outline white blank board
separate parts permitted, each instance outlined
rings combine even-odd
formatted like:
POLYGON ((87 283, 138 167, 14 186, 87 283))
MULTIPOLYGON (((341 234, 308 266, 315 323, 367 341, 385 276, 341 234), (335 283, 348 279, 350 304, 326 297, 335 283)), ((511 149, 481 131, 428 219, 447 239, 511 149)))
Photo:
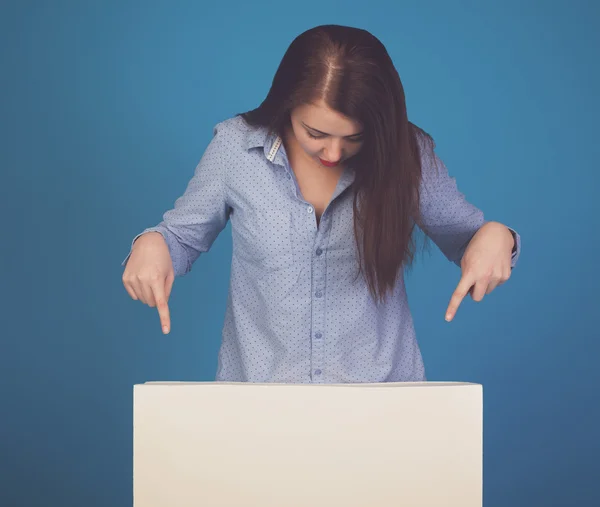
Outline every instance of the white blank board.
POLYGON ((440 507, 482 507, 482 385, 452 382, 361 384, 269 384, 202 382, 150 382, 134 386, 134 440, 133 457, 134 507, 440 507))

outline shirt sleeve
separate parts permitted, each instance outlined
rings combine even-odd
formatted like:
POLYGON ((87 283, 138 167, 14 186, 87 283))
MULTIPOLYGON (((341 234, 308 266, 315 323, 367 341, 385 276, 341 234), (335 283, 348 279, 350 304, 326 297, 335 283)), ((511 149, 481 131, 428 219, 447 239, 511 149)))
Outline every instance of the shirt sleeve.
MULTIPOLYGON (((418 137, 421 156, 422 172, 422 183, 420 189, 420 208, 421 213, 419 226, 428 237, 436 244, 447 259, 459 266, 464 253, 469 242, 475 234, 486 222, 483 212, 467 200, 462 192, 458 188, 455 178, 451 177, 444 163, 435 152, 435 145, 432 140, 420 134, 418 137)), ((515 266, 521 250, 521 241, 518 233, 509 227, 515 241, 515 247, 512 254, 511 267, 515 266)))
POLYGON ((201 254, 208 251, 219 234, 224 228, 229 220, 230 208, 228 204, 225 177, 226 173, 227 147, 224 139, 225 135, 217 125, 214 129, 212 138, 194 172, 183 194, 175 201, 174 206, 163 215, 163 220, 155 226, 145 229, 132 240, 130 251, 121 264, 125 266, 129 258, 133 244, 141 235, 150 232, 160 232, 168 245, 176 277, 189 273, 193 264, 201 254))

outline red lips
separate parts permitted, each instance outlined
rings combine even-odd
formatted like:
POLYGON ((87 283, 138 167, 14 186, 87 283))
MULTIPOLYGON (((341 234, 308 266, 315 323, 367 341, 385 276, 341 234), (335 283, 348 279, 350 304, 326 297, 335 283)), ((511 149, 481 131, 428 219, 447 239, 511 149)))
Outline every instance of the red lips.
POLYGON ((330 162, 324 160, 319 158, 321 164, 327 167, 334 167, 338 165, 339 163, 339 161, 334 163, 330 162))

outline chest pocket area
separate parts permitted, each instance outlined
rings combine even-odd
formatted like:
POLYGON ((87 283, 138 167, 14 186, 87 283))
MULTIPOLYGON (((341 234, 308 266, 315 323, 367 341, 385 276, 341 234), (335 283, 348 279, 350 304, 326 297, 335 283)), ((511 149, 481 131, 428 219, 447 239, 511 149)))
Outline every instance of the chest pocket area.
POLYGON ((273 208, 265 207, 246 209, 232 217, 232 224, 234 255, 250 269, 257 270, 257 274, 263 275, 293 266, 295 259, 292 238, 292 216, 290 211, 281 211, 281 208, 274 206, 273 208))

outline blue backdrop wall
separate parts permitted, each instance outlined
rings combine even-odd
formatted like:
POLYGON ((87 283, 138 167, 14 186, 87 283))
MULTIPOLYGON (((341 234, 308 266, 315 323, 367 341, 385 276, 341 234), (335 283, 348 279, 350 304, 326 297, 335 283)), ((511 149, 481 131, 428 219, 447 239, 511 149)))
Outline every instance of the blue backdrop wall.
POLYGON ((121 285, 121 263, 136 232, 156 223, 184 189, 218 122, 260 103, 286 47, 302 30, 326 22, 368 28, 387 45, 405 85, 410 118, 435 136, 439 153, 467 196, 491 218, 515 227, 523 236, 523 255, 510 281, 479 304, 466 299, 453 323, 444 322, 444 311, 461 273, 436 250, 420 259, 408 282, 416 326, 430 379, 482 382, 485 391, 485 507, 600 505, 599 383, 600 338, 594 313, 599 307, 597 257, 600 224, 598 123, 600 78, 598 63, 600 9, 597 3, 580 1, 470 2, 305 1, 300 3, 163 1, 39 2, 3 1, 0 10, 1 73, 0 114, 2 237, 0 389, 0 506, 131 506, 132 385, 147 380, 212 380, 225 307, 231 247, 229 226, 186 278, 177 279, 171 299, 172 334, 162 336, 156 311, 131 300, 121 285))

